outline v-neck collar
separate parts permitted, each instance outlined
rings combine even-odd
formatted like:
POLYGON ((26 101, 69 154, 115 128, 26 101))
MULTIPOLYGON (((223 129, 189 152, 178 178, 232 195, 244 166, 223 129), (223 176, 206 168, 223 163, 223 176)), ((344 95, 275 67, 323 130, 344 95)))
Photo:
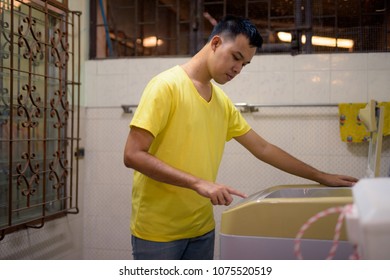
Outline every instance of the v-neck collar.
POLYGON ((213 82, 212 84, 210 80, 211 93, 211 97, 209 101, 206 100, 199 92, 194 83, 185 70, 179 65, 178 66, 184 73, 186 77, 189 81, 194 90, 197 94, 197 95, 202 101, 203 102, 207 104, 211 104, 214 98, 214 87, 213 82))

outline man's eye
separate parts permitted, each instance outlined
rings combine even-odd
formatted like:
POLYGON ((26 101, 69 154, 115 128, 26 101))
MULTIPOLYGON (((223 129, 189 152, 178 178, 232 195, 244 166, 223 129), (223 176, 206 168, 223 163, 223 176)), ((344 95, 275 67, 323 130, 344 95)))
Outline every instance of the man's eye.
POLYGON ((239 59, 237 56, 233 55, 234 60, 238 61, 239 59))

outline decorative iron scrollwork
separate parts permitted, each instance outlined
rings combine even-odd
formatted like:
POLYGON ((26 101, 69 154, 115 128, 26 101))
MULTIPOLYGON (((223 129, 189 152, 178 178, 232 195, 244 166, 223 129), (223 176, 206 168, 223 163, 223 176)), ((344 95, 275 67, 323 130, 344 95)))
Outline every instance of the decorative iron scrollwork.
POLYGON ((9 53, 6 52, 7 48, 8 49, 8 51, 11 46, 11 40, 10 35, 5 32, 9 27, 9 23, 4 21, 0 20, 0 26, 2 31, 1 33, 3 37, 5 40, 3 45, 1 45, 0 59, 8 59, 9 57, 9 53), (6 47, 8 44, 8 48, 6 47))
POLYGON ((25 17, 22 22, 27 24, 26 28, 25 25, 21 24, 18 29, 19 38, 18 42, 18 46, 21 48, 25 47, 25 50, 23 56, 25 59, 29 59, 34 61, 38 58, 38 54, 42 52, 41 42, 40 41, 43 34, 39 31, 33 31, 36 24, 35 18, 25 17), (28 38, 29 34, 32 38, 30 41, 28 38))
POLYGON ((57 118, 57 122, 53 124, 54 128, 60 128, 64 127, 65 124, 69 117, 69 101, 66 100, 66 93, 63 91, 59 90, 54 93, 54 95, 58 98, 53 98, 50 100, 50 104, 51 108, 50 114, 52 118, 57 118))
POLYGON ((54 159, 49 165, 50 172, 49 173, 49 180, 53 182, 54 182, 52 186, 53 189, 57 190, 57 196, 58 200, 60 198, 60 194, 59 190, 65 187, 65 183, 68 176, 68 161, 65 157, 65 151, 61 151, 57 150, 54 154, 53 153, 54 159))
POLYGON ((27 197, 27 203, 26 207, 30 207, 30 196, 34 195, 37 191, 36 186, 39 186, 39 163, 33 164, 33 161, 35 157, 34 153, 28 154, 30 153, 23 153, 21 158, 25 160, 24 165, 20 163, 16 165, 17 179, 17 187, 21 190, 21 194, 27 197), (32 175, 28 174, 32 172, 32 175))
POLYGON ((9 92, 7 88, 1 88, 0 91, 0 117, 2 117, 0 120, 0 127, 1 125, 5 125, 8 123, 8 119, 4 117, 10 116, 9 115, 10 112, 9 105, 10 107, 9 102, 10 102, 9 97, 9 92))
POLYGON ((34 98, 33 96, 36 90, 36 89, 35 85, 31 86, 27 84, 21 88, 25 91, 27 96, 26 101, 23 99, 25 99, 23 94, 20 94, 17 99, 18 101, 18 106, 17 108, 18 116, 25 116, 27 120, 23 122, 22 121, 22 126, 26 128, 30 127, 33 128, 38 126, 38 122, 33 120, 33 117, 38 118, 41 116, 41 110, 39 106, 41 102, 41 98, 38 96, 34 98), (27 101, 31 102, 32 106, 27 106, 27 101))
POLYGON ((61 29, 56 29, 54 33, 54 35, 51 39, 51 48, 52 46, 51 53, 52 55, 55 59, 55 63, 56 67, 63 68, 64 70, 69 59, 69 44, 66 40, 67 36, 67 33, 62 31, 61 29))

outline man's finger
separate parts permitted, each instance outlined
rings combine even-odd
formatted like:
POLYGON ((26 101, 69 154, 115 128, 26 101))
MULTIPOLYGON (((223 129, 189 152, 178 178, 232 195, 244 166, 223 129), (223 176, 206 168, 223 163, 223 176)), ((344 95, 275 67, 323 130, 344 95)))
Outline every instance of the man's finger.
POLYGON ((243 198, 247 198, 248 196, 245 194, 237 190, 232 188, 228 188, 228 190, 230 194, 238 196, 243 198))

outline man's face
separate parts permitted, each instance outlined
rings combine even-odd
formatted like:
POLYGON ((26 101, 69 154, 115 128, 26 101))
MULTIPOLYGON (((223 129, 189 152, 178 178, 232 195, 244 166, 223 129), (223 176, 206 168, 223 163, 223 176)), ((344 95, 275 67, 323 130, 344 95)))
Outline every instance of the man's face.
POLYGON ((225 36, 215 36, 211 41, 211 46, 213 49, 213 54, 210 61, 209 65, 210 73, 212 77, 216 82, 220 84, 224 84, 233 79, 237 75, 241 72, 242 68, 250 62, 256 52, 256 48, 249 45, 249 41, 247 37, 240 34, 234 39, 229 38, 225 36))

